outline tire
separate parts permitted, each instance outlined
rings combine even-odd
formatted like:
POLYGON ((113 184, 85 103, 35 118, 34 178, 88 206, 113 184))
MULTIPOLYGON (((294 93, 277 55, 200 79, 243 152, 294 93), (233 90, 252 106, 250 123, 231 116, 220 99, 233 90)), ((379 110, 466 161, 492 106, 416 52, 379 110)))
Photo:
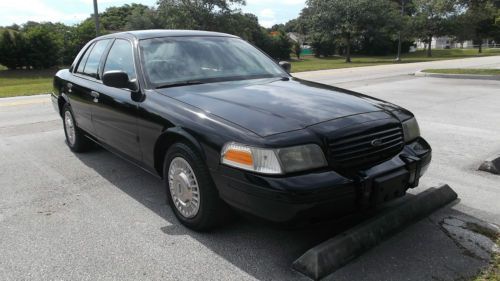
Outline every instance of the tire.
POLYGON ((84 152, 88 150, 91 146, 91 142, 85 135, 82 130, 78 128, 75 122, 74 115, 69 104, 66 103, 63 108, 63 115, 62 113, 64 132, 65 132, 66 142, 71 151, 78 153, 84 152))
POLYGON ((211 178, 208 170, 196 151, 188 145, 183 143, 174 143, 168 150, 165 157, 164 172, 164 177, 168 202, 178 220, 184 225, 189 228, 196 231, 208 231, 218 226, 223 222, 225 218, 230 219, 231 209, 220 199, 216 188, 211 178))

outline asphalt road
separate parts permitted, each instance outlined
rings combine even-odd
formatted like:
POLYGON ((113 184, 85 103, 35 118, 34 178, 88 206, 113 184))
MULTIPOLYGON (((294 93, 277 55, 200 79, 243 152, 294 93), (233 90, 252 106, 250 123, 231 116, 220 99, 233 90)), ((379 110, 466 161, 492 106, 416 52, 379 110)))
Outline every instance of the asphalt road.
MULTIPOLYGON (((0 255, 0 280, 304 280, 308 279, 290 269, 291 262, 306 250, 343 229, 337 225, 327 225, 307 230, 283 230, 241 219, 213 233, 199 234, 188 230, 177 222, 164 200, 165 194, 160 181, 101 148, 88 153, 75 155, 65 146, 61 120, 52 109, 47 96, 0 99, 0 255)), ((434 148, 433 164, 413 194, 443 182, 453 187, 459 195, 460 201, 411 226, 328 277, 332 280, 453 280, 470 277, 488 263, 485 253, 454 236, 455 220, 447 222, 450 217, 472 222, 480 220, 500 224, 500 177, 475 170, 484 158, 500 150, 500 82, 489 81, 417 78, 408 75, 414 68, 449 67, 454 63, 464 67, 488 65, 492 67, 500 66, 500 56, 439 63, 387 66, 346 70, 301 73, 296 76, 345 87, 399 104, 413 111, 419 120, 422 132, 434 148)))

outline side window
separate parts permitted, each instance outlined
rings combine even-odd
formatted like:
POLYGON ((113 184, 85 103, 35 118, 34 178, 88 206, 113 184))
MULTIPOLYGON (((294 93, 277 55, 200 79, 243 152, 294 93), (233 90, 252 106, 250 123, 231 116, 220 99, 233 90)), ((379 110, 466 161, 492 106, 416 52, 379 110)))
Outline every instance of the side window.
POLYGON ((83 71, 82 73, 97 79, 100 79, 99 74, 99 67, 100 61, 105 50, 110 40, 108 38, 107 40, 103 40, 96 42, 94 46, 90 52, 83 71))
POLYGON ((91 46, 89 46, 80 60, 80 61, 77 68, 76 72, 79 73, 83 73, 84 68, 90 53, 95 44, 94 42, 91 46))
POLYGON ((126 72, 131 80, 136 78, 132 45, 126 40, 121 39, 117 39, 112 46, 109 52, 104 68, 104 72, 116 70, 122 71, 126 72))

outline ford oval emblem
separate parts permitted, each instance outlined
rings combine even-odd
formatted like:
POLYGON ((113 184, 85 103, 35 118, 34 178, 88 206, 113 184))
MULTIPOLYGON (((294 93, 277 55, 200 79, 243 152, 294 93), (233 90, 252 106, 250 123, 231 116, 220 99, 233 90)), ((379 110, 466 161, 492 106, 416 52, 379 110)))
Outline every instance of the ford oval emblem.
POLYGON ((383 143, 381 139, 373 139, 375 140, 371 141, 371 145, 374 147, 378 147, 382 145, 383 145, 383 143))

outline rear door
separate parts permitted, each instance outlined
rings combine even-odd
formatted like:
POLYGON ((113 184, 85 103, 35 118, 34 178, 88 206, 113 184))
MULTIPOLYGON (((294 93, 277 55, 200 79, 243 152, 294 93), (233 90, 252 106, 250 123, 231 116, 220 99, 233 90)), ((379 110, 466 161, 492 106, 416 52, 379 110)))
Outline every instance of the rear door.
POLYGON ((99 66, 103 57, 103 55, 111 42, 111 39, 106 39, 97 41, 90 45, 75 68, 73 74, 74 78, 72 82, 68 82, 66 86, 69 92, 70 102, 76 121, 78 127, 95 136, 95 129, 92 120, 92 113, 95 106, 95 91, 102 83, 99 76, 99 66))
MULTIPOLYGON (((98 101, 93 111, 93 123, 96 131, 97 137, 108 145, 136 161, 142 161, 142 155, 139 143, 138 127, 137 123, 138 109, 138 103, 132 100, 132 92, 127 89, 122 89, 106 86, 101 83, 98 93, 98 101)), ((127 73, 131 81, 136 80, 137 76, 135 66, 133 47, 131 42, 125 39, 117 39, 113 42, 103 66, 103 73, 110 71, 123 71, 127 73)))

